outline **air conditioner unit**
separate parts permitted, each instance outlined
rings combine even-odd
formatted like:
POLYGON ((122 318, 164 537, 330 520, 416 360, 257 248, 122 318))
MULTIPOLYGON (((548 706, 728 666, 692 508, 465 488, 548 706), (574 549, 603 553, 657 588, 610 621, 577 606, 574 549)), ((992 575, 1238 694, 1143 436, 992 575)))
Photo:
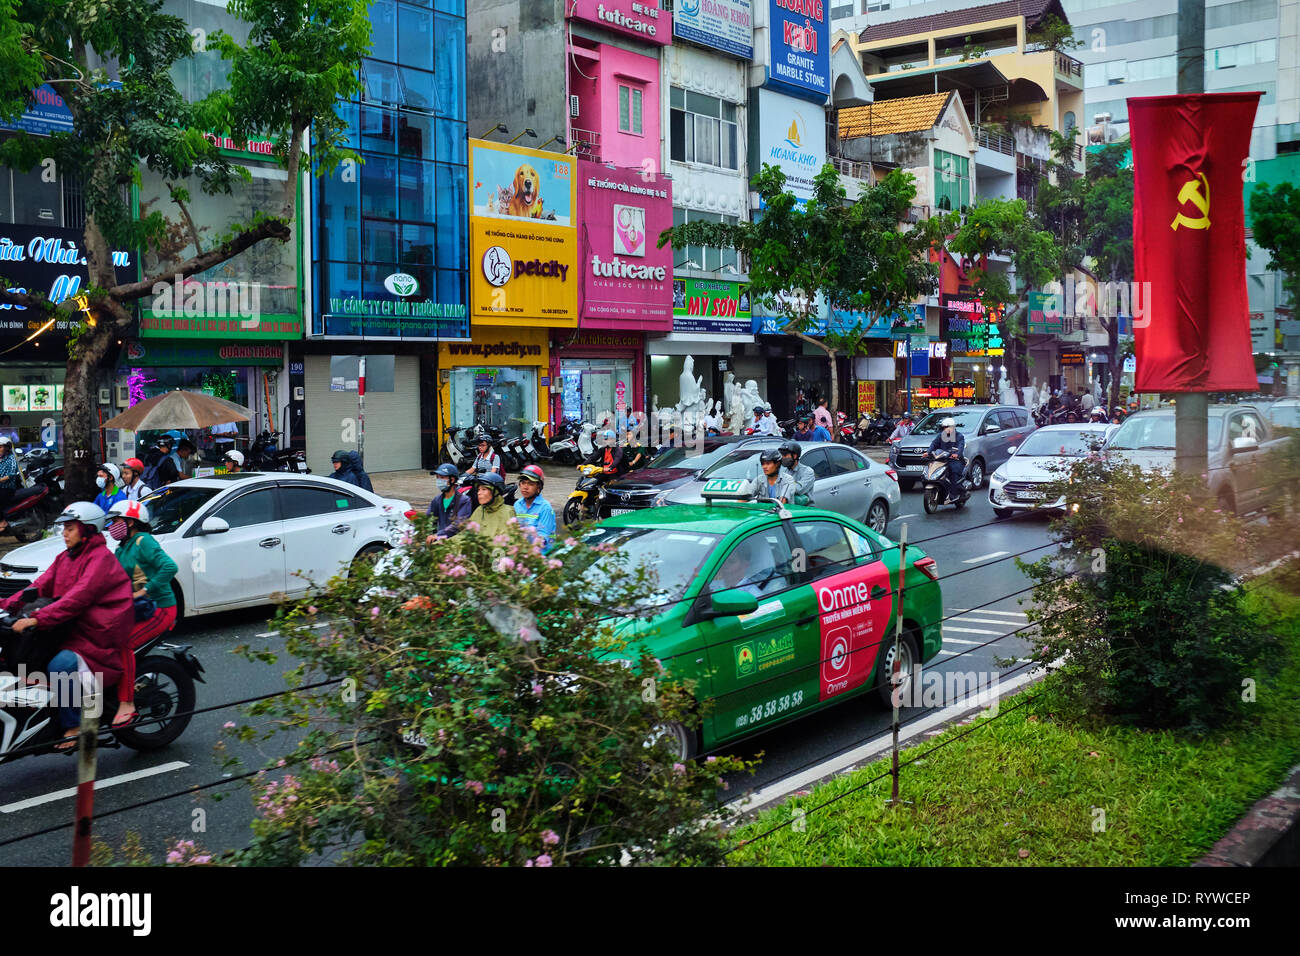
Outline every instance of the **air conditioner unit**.
POLYGON ((1100 125, 1111 122, 1112 114, 1109 112, 1094 114, 1094 124, 1100 125))
POLYGON ((580 101, 579 96, 571 93, 569 106, 571 118, 578 118, 580 115, 580 101))

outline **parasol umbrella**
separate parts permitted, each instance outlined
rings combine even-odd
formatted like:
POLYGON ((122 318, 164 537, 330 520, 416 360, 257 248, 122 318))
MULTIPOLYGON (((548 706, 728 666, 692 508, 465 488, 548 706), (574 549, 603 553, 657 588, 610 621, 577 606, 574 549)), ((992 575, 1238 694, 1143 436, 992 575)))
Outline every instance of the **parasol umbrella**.
POLYGON ((224 423, 252 420, 250 410, 237 404, 198 392, 176 390, 139 403, 104 423, 101 427, 133 430, 196 429, 224 423))

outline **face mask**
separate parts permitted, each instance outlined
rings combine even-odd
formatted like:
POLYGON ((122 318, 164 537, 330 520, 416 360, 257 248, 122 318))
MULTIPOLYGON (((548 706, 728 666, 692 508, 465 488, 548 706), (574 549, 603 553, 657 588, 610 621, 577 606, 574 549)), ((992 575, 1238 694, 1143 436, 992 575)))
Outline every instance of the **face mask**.
POLYGON ((446 492, 450 486, 450 482, 448 478, 439 477, 441 478, 437 478, 437 486, 440 492, 446 492))
POLYGON ((108 534, 115 540, 120 542, 125 540, 128 536, 128 529, 125 521, 114 521, 108 527, 108 534))
POLYGON ((107 483, 106 478, 102 476, 98 476, 96 479, 96 484, 100 489, 104 489, 107 483))

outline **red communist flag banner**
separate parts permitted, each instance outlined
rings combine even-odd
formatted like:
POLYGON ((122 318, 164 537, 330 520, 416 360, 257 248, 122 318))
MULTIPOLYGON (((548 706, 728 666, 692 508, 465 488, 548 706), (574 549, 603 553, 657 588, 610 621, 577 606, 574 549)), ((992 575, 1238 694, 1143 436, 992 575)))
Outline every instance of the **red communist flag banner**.
POLYGON ((1243 199, 1243 176, 1259 92, 1136 97, 1128 100, 1135 187, 1134 214, 1135 299, 1146 304, 1145 315, 1135 314, 1136 392, 1254 391, 1258 388, 1249 329, 1243 199))

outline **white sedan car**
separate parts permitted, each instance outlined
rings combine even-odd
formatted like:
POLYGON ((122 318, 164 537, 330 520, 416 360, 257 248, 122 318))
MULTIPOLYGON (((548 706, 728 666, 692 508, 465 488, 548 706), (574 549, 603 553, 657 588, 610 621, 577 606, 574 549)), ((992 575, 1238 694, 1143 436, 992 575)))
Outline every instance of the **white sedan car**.
POLYGON ((1046 509, 1062 509, 1065 503, 1063 498, 1048 502, 1045 486, 1061 479, 1068 471, 1073 461, 1101 448, 1120 426, 1108 423, 1076 423, 1044 426, 1030 433, 1019 446, 1013 447, 1011 457, 995 470, 989 480, 989 498, 996 516, 1007 517, 1017 510, 1046 509))
MULTIPOLYGON (((407 502, 385 498, 332 478, 284 473, 245 473, 179 481, 144 500, 151 513, 153 535, 179 568, 174 583, 183 617, 266 604, 275 596, 301 597, 339 573, 346 573, 356 560, 368 560, 396 545, 409 526, 407 502)), ((57 534, 9 552, 0 563, 0 599, 24 589, 64 550, 62 537, 57 534)), ((110 549, 117 543, 105 534, 110 549)))

